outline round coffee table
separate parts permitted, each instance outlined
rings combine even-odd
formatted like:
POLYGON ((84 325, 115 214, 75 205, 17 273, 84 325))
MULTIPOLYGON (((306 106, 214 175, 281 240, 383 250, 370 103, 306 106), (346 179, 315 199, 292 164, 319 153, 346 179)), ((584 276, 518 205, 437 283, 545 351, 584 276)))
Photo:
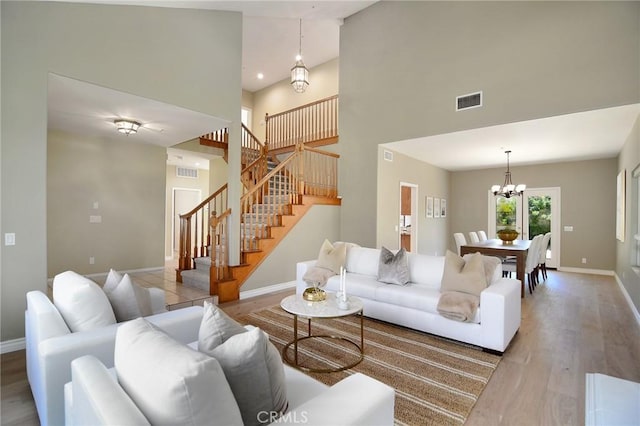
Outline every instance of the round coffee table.
POLYGON ((349 306, 347 309, 340 309, 338 306, 335 293, 327 293, 325 301, 307 301, 297 294, 288 296, 281 301, 281 307, 287 312, 293 315, 294 321, 294 339, 283 347, 283 358, 285 362, 301 370, 311 372, 322 373, 342 371, 353 367, 360 363, 364 357, 363 308, 363 304, 361 300, 354 296, 348 296, 349 306), (346 342, 354 346, 359 352, 359 357, 353 362, 348 365, 332 368, 321 369, 308 367, 300 364, 298 360, 298 343, 308 339, 334 339, 346 342), (345 337, 332 335, 321 334, 313 335, 311 327, 311 319, 316 318, 336 318, 348 316, 360 313, 360 344, 357 343, 345 337), (308 335, 300 338, 298 336, 298 317, 306 318, 308 322, 308 335), (289 358, 288 349, 293 345, 293 360, 289 358))

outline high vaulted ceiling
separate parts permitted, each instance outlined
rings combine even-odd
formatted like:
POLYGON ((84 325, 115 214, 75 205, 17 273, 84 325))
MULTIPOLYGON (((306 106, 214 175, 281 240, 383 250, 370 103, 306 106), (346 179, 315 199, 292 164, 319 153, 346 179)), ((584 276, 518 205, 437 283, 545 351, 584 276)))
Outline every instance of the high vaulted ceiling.
POLYGON ((229 1, 155 0, 51 0, 70 2, 121 5, 134 5, 160 7, 205 9, 243 12, 242 88, 254 92, 289 77, 299 49, 299 20, 302 19, 302 55, 305 64, 309 69, 339 56, 339 31, 343 19, 377 2, 364 0, 348 1, 264 1, 229 1), (256 77, 258 73, 265 75, 262 81, 256 77))
MULTIPOLYGON (((640 104, 622 106, 445 134, 425 137, 385 144, 389 148, 448 170, 464 170, 504 166, 506 162, 505 150, 512 150, 511 165, 543 163, 613 157, 619 153, 640 113, 640 104)), ((250 91, 256 91, 288 77, 298 49, 298 20, 302 19, 302 51, 305 63, 310 68, 337 57, 339 53, 339 30, 343 19, 371 5, 376 1, 238 1, 143 0, 131 1, 109 0, 49 0, 85 3, 117 4, 238 11, 243 13, 242 87, 250 91), (256 76, 259 71, 266 76, 259 81, 256 76)), ((160 133, 168 137, 173 131, 176 143, 186 140, 181 138, 205 125, 214 125, 215 117, 187 116, 188 111, 177 111, 174 106, 154 104, 144 99, 136 99, 130 95, 110 92, 104 99, 88 93, 109 89, 86 86, 85 98, 79 92, 63 100, 65 94, 53 85, 56 108, 50 99, 49 108, 50 128, 71 129, 75 116, 91 117, 79 125, 86 126, 82 131, 98 133, 109 129, 115 133, 107 116, 119 113, 117 104, 128 106, 130 117, 146 117, 145 126, 137 135, 128 137, 131 142, 145 142, 145 134, 160 133), (176 113, 184 118, 184 123, 165 123, 163 118, 176 113), (186 133, 178 130, 184 124, 190 128, 186 133), (86 97, 92 98, 92 103, 88 105, 86 97)), ((82 85, 58 80, 59 85, 70 85, 79 91, 82 85)), ((172 144, 169 139, 162 144, 172 144)))

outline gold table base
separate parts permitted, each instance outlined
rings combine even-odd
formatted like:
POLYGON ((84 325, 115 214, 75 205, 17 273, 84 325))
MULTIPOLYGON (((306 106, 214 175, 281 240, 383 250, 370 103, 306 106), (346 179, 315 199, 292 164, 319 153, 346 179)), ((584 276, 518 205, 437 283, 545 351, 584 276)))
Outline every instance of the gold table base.
POLYGON ((360 317, 360 345, 346 337, 330 335, 312 335, 311 326, 311 318, 307 318, 308 324, 308 336, 298 338, 298 315, 292 314, 294 317, 294 340, 286 344, 283 349, 283 360, 292 366, 306 372, 323 373, 340 372, 354 367, 360 363, 364 358, 364 343, 363 320, 362 310, 358 313, 356 312, 360 317), (348 365, 335 368, 326 368, 322 369, 307 367, 299 363, 298 356, 298 342, 308 339, 334 339, 344 341, 352 345, 359 350, 360 355, 358 359, 348 365), (288 353, 288 349, 293 345, 294 360, 291 360, 288 353))

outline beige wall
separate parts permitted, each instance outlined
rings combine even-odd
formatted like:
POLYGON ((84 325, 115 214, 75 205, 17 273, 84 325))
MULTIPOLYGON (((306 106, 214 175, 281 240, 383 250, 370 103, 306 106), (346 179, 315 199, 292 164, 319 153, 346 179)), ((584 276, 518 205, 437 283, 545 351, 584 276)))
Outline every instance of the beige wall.
MULTIPOLYGON (((16 232, 17 245, 2 250, 1 329, 0 339, 4 341, 24 337, 25 293, 31 290, 45 290, 47 279, 47 175, 47 73, 51 72, 208 114, 237 123, 240 116, 240 88, 242 32, 241 14, 232 12, 106 5, 75 4, 56 2, 22 2, 2 1, 0 5, 2 46, 1 75, 2 109, 1 126, 2 151, 0 155, 2 175, 2 232, 16 232)), ((164 217, 164 201, 158 208, 164 217)), ((157 232, 163 234, 163 218, 157 232)))
POLYGON ((321 99, 338 94, 338 72, 339 64, 338 59, 334 59, 309 70, 309 85, 304 93, 296 93, 291 87, 289 78, 263 89, 253 93, 253 124, 252 131, 259 140, 265 142, 265 128, 264 121, 266 113, 273 114, 281 112, 321 99))
POLYGON ((84 274, 108 272, 109 268, 124 270, 164 266, 163 250, 158 250, 158 243, 162 244, 164 237, 163 227, 164 185, 166 161, 166 150, 161 147, 131 142, 115 138, 99 139, 51 130, 48 134, 47 153, 47 260, 47 276, 51 278, 60 272, 71 270, 84 274), (89 216, 101 216, 101 223, 89 223, 89 216), (89 265, 89 257, 95 257, 95 264, 89 265))
POLYGON ((399 235, 396 227, 399 223, 400 207, 400 182, 417 185, 417 223, 412 223, 414 234, 417 239, 417 252, 422 254, 443 255, 448 247, 449 215, 445 218, 425 218, 425 196, 450 199, 449 178, 450 172, 393 151, 393 162, 384 160, 383 156, 385 148, 379 146, 377 193, 378 204, 377 209, 377 236, 376 247, 384 246, 390 249, 399 249, 399 235))
MULTIPOLYGON (((612 271, 615 266, 615 204, 616 158, 518 167, 511 167, 512 176, 516 181, 525 183, 528 189, 555 187, 561 187, 561 230, 565 226, 573 226, 573 232, 561 232, 561 250, 560 255, 561 267, 585 268, 612 271), (588 264, 581 264, 581 258, 588 258, 588 264)), ((455 248, 453 232, 466 232, 488 228, 488 191, 491 185, 504 179, 504 168, 473 171, 455 172, 451 174, 451 198, 449 202, 450 230, 447 241, 451 249, 455 248)))
POLYGON ((200 190, 201 198, 203 200, 210 194, 209 185, 209 170, 203 169, 198 169, 198 178, 192 178, 178 177, 176 171, 176 166, 172 165, 166 165, 165 224, 165 249, 164 253, 165 257, 170 258, 174 256, 173 249, 174 221, 175 217, 173 211, 174 189, 193 189, 200 190))
POLYGON ((623 284, 637 311, 640 311, 640 265, 635 264, 635 253, 634 246, 636 242, 633 236, 640 233, 637 222, 640 206, 640 201, 638 197, 638 191, 639 179, 634 179, 631 174, 635 168, 640 166, 640 117, 636 123, 618 158, 617 171, 626 170, 626 213, 625 242, 616 241, 616 261, 615 272, 623 284), (635 270, 630 266, 636 265, 635 270))
POLYGON ((296 262, 317 259, 321 245, 325 239, 333 242, 338 240, 339 206, 314 205, 307 213, 285 237, 274 250, 246 281, 241 288, 242 291, 253 290, 262 287, 292 281, 296 279, 296 262))
POLYGON ((378 144, 423 136, 640 102, 640 52, 637 45, 640 35, 640 2, 401 2, 379 2, 345 20, 340 37, 340 176, 350 176, 340 180, 340 193, 344 196, 341 217, 341 239, 357 240, 366 245, 375 245, 377 226, 375 212, 378 206, 375 172, 378 161, 378 144), (455 96, 477 91, 484 91, 484 107, 459 113, 454 112, 455 96))

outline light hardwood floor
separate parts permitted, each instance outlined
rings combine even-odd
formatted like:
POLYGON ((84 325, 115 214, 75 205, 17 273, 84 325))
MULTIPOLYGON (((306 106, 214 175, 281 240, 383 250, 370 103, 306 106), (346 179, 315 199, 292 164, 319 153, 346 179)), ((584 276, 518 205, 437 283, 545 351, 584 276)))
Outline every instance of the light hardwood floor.
MULTIPOLYGON (((548 280, 538 286, 533 295, 526 294, 522 302, 522 325, 477 403, 467 421, 467 425, 584 425, 584 401, 585 373, 598 372, 634 381, 640 383, 640 328, 613 277, 558 272, 550 271, 548 280)), ((26 376, 24 350, 1 355, 1 382, 2 403, 0 417, 2 425, 39 425, 26 376)), ((194 302, 200 304, 208 295, 176 284, 171 270, 164 272, 137 274, 135 280, 146 285, 163 286, 167 291, 167 301, 175 308, 194 302)), ((276 304, 293 290, 221 305, 232 316, 241 315, 276 304)))

